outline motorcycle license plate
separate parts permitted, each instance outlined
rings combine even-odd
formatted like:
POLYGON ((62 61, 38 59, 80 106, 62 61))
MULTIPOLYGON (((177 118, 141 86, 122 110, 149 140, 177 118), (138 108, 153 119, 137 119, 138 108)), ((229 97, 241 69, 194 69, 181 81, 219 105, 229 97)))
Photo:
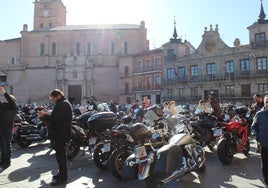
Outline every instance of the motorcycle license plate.
POLYGON ((95 137, 91 138, 89 140, 89 145, 94 145, 96 142, 97 138, 95 137))
POLYGON ((109 152, 111 147, 111 143, 105 143, 102 148, 102 152, 104 153, 105 152, 109 152))
POLYGON ((218 137, 222 135, 222 128, 216 128, 214 129, 213 130, 213 135, 214 137, 218 137))
POLYGON ((137 159, 142 158, 147 156, 147 154, 146 150, 144 146, 141 146, 133 149, 136 156, 136 158, 139 158, 137 159))

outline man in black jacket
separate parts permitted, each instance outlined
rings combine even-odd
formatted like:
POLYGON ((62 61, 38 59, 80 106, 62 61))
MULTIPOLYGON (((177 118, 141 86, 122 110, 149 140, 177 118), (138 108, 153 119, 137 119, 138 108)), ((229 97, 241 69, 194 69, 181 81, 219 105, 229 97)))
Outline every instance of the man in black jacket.
POLYGON ((50 141, 55 143, 56 159, 57 159, 58 167, 59 171, 58 174, 53 176, 53 180, 51 183, 52 186, 56 186, 62 184, 66 184, 67 182, 68 175, 67 170, 67 160, 65 148, 66 142, 70 137, 71 133, 72 111, 72 107, 68 100, 65 99, 63 92, 57 89, 53 89, 50 94, 50 98, 53 103, 55 103, 55 105, 51 114, 50 115, 43 111, 38 112, 39 116, 39 117, 43 117, 48 120, 49 126, 49 130, 48 137, 52 140, 50 141))
POLYGON ((14 119, 18 109, 18 107, 16 103, 16 100, 14 96, 8 94, 3 86, 0 86, 0 93, 6 98, 7 102, 0 102, 0 139, 1 153, 1 157, 0 166, 3 168, 7 168, 10 166, 11 162, 11 147, 12 131, 14 119))

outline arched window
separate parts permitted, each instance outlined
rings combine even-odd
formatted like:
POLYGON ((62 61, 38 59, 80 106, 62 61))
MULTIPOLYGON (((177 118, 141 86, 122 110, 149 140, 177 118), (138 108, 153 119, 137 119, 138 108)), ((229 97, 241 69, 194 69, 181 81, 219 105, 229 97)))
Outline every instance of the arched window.
POLYGON ((52 51, 51 52, 52 56, 55 56, 57 53, 56 43, 54 41, 52 44, 52 49, 51 47, 52 51))
POLYGON ((45 45, 46 44, 42 43, 40 45, 40 54, 39 52, 40 56, 44 56, 45 54, 45 45))
POLYGON ((126 55, 128 52, 128 47, 127 42, 124 42, 124 54, 126 55))
POLYGON ((87 54, 88 56, 91 55, 91 43, 89 42, 87 42, 87 54))
POLYGON ((111 42, 111 54, 114 55, 115 53, 115 43, 113 42, 111 42))

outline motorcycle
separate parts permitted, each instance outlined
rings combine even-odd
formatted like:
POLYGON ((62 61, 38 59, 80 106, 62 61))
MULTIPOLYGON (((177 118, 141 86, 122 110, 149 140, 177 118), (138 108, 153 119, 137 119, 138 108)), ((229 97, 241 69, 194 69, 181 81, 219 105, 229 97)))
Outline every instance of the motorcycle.
POLYGON ((193 129, 194 139, 195 139, 200 142, 203 147, 207 146, 211 151, 213 151, 215 146, 216 145, 218 140, 222 133, 222 129, 220 125, 216 116, 212 115, 211 105, 209 103, 205 103, 203 104, 199 104, 197 110, 196 108, 195 115, 199 118, 190 122, 191 125, 193 129))
MULTIPOLYGON (((135 177, 136 172, 139 180, 144 180, 147 188, 152 188, 163 187, 168 186, 168 184, 177 179, 182 177, 188 173, 192 171, 200 171, 200 172, 205 170, 205 152, 203 148, 197 141, 193 139, 193 135, 191 135, 192 128, 190 123, 185 118, 179 118, 176 127, 176 131, 174 135, 169 139, 168 143, 162 146, 160 145, 153 145, 151 142, 138 145, 133 148, 133 153, 127 157, 128 158, 124 161, 124 165, 122 171, 126 174, 130 176, 135 177)), ((141 138, 148 137, 152 132, 144 127, 135 127, 135 128, 131 130, 136 137, 141 138)))
POLYGON ((83 147, 82 155, 84 155, 87 147, 91 156, 93 156, 93 161, 98 168, 103 170, 108 169, 108 159, 110 155, 111 150, 111 146, 110 131, 115 125, 117 121, 117 115, 112 112, 104 112, 91 111, 84 113, 77 117, 74 124, 75 130, 76 139, 78 142, 79 147, 83 147))
POLYGON ((46 124, 41 121, 36 125, 30 124, 22 118, 24 117, 22 116, 18 113, 17 115, 16 113, 15 122, 12 131, 13 136, 12 141, 12 142, 17 144, 18 145, 23 148, 27 148, 33 141, 39 141, 44 140, 44 142, 47 138, 47 128, 46 124))
POLYGON ((247 114, 247 109, 239 108, 237 108, 233 111, 235 111, 235 117, 231 119, 231 121, 227 123, 222 123, 223 132, 224 132, 217 144, 217 154, 220 161, 225 165, 227 165, 231 163, 233 159, 233 155, 237 154, 238 153, 244 153, 244 155, 248 155, 250 148, 250 144, 248 136, 248 123, 245 117, 246 112, 247 114))
POLYGON ((119 180, 126 179, 131 179, 136 177, 131 177, 127 176, 128 172, 123 172, 124 161, 133 153, 133 148, 139 145, 143 145, 145 143, 151 143, 159 147, 167 143, 168 140, 171 136, 170 128, 171 124, 168 120, 162 117, 162 113, 156 113, 150 108, 144 115, 147 125, 141 123, 137 123, 128 125, 121 125, 112 130, 111 136, 112 140, 112 145, 114 149, 110 156, 109 161, 109 169, 112 175, 119 180), (150 129, 150 132, 141 136, 136 135, 139 134, 139 130, 136 131, 137 127, 141 127, 141 130, 145 127, 144 129, 150 129))

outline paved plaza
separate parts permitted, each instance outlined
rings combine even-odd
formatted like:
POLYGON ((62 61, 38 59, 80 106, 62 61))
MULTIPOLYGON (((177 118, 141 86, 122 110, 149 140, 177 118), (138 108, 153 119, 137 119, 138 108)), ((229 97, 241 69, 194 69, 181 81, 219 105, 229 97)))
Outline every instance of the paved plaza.
MULTIPOLYGON (((260 154, 254 152, 256 149, 256 144, 254 140, 251 140, 251 150, 248 157, 246 157, 242 154, 235 155, 233 162, 227 166, 222 165, 218 159, 216 152, 207 152, 206 171, 200 174, 194 173, 190 173, 182 179, 174 184, 172 187, 177 188, 260 188, 264 187, 262 180, 262 176, 260 166, 260 154)), ((8 169, 0 170, 0 187, 11 188, 21 188, 50 187, 50 185, 52 174, 52 170, 57 168, 54 150, 53 152, 50 147, 49 142, 42 142, 38 143, 34 143, 28 148, 20 148, 15 144, 13 144, 12 155, 12 165, 8 169)), ((138 188, 146 188, 143 182, 137 180, 125 181, 118 181, 111 175, 109 171, 102 171, 96 168, 88 153, 84 156, 78 156, 72 160, 69 161, 69 178, 67 186, 60 186, 58 187, 77 188, 138 188)))

